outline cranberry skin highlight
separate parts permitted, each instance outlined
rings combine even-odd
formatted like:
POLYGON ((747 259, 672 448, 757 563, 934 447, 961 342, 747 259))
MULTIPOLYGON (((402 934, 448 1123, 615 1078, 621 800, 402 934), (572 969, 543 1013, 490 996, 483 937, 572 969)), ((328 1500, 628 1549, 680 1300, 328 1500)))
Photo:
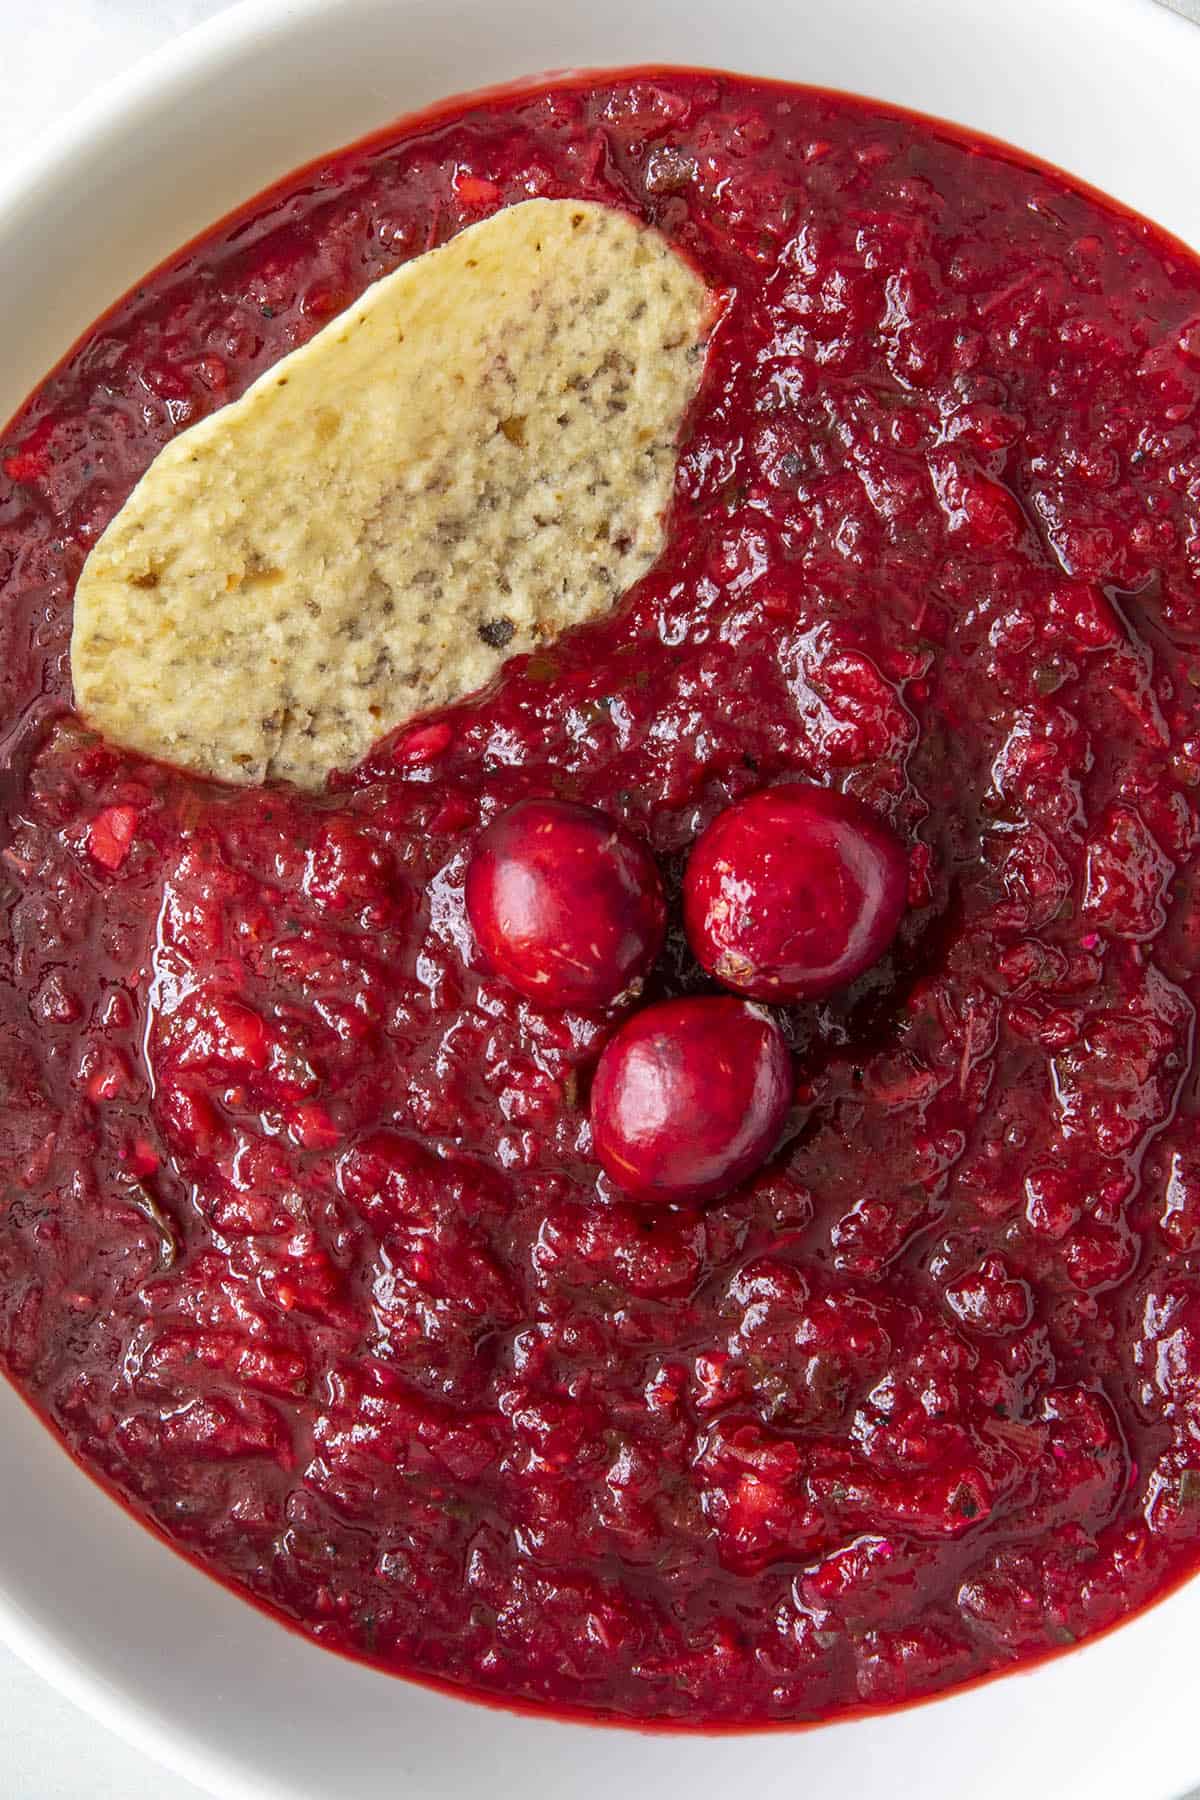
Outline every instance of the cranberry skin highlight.
POLYGON ((605 1171, 623 1190, 641 1199, 663 1201, 710 1201, 728 1192, 755 1171, 775 1149, 795 1090, 790 1052, 778 1025, 759 1009, 731 997, 715 996, 662 1002, 632 1015, 609 1042, 598 1063, 590 1096, 594 1153, 605 1171))
POLYGON ((468 866, 465 888, 467 914, 488 965, 522 995, 548 1007, 594 1009, 606 1007, 646 974, 662 947, 665 929, 665 901, 657 867, 648 849, 603 811, 554 799, 528 799, 507 810, 484 831, 468 866))
POLYGON ((683 888, 685 928, 692 950, 703 967, 725 986, 754 998, 776 1002, 816 999, 850 983, 884 955, 895 935, 906 905, 907 859, 898 837, 860 802, 833 790, 796 782, 759 792, 721 812, 697 842, 686 869, 683 888))

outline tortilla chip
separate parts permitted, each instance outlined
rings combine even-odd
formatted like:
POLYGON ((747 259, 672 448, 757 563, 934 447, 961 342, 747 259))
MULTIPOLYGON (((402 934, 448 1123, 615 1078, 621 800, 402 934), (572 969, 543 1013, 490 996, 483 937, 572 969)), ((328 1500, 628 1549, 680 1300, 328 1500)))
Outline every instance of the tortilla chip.
POLYGON ((71 656, 77 706, 90 723, 120 745, 238 784, 280 777, 309 788, 360 759, 379 737, 415 714, 475 692, 511 657, 609 610, 660 554, 683 417, 699 386, 713 303, 702 281, 658 233, 605 206, 537 199, 508 208, 392 273, 230 404, 167 444, 91 552, 77 586, 71 656))

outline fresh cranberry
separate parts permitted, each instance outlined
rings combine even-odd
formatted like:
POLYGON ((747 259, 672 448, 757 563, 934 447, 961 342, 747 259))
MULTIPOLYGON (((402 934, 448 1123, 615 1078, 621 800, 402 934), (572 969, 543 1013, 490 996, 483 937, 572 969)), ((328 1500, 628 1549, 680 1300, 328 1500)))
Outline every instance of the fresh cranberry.
POLYGON ((685 925, 691 946, 701 964, 724 985, 755 998, 778 1001, 816 998, 847 984, 882 957, 894 937, 905 906, 907 863, 899 839, 859 802, 838 792, 804 784, 788 784, 755 794, 721 813, 699 840, 688 863, 684 884, 685 925))
POLYGON ((603 1008, 644 976, 661 948, 665 926, 665 904, 659 875, 651 855, 632 835, 599 810, 553 799, 530 799, 513 806, 483 832, 466 873, 466 905, 472 928, 490 966, 520 993, 549 1007, 603 1008))
POLYGON ((791 1058, 781 1031, 771 1018, 744 1002, 721 996, 671 1001, 646 1008, 629 1019, 608 1044, 596 1068, 591 1097, 593 1145, 598 1161, 616 1184, 633 1195, 666 1201, 711 1200, 731 1190, 762 1164, 777 1144, 793 1091, 791 1058))

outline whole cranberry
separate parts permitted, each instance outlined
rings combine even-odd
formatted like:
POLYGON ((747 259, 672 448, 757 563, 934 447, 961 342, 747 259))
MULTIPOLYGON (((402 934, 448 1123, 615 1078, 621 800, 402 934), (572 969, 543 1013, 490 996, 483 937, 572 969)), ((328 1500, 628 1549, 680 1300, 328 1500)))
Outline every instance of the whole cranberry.
POLYGON ((906 854, 898 838, 861 803, 838 792, 798 782, 761 791, 720 813, 695 845, 686 869, 683 888, 685 929, 696 959, 725 986, 758 999, 777 1001, 817 998, 849 983, 886 953, 900 923, 907 895, 906 854))
POLYGON ((592 1085, 591 1112, 594 1151, 605 1172, 625 1191, 643 1199, 704 1201, 719 1198, 755 1171, 775 1149, 794 1091, 790 1052, 778 1025, 760 1010, 736 998, 715 996, 664 1002, 635 1013, 614 1035, 600 1057, 592 1085))
POLYGON ((661 949, 665 927, 665 902, 657 866, 647 848, 600 810, 553 799, 528 799, 504 812, 483 832, 467 869, 465 895, 470 924, 490 967, 520 993, 547 1006, 589 1009, 604 1007, 646 973, 661 949))

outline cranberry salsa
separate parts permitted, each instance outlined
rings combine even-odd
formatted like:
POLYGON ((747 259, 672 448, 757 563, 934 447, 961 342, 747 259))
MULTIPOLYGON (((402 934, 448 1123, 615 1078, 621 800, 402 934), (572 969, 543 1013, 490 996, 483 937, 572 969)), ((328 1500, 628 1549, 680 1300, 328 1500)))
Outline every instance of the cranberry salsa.
POLYGON ((301 173, 179 255, 103 319, 24 407, 0 445, 0 1359, 80 1462, 190 1555, 332 1648, 512 1701, 679 1724, 791 1722, 915 1697, 1074 1642, 1151 1599, 1200 1564, 1200 1104, 1192 1043, 1200 974, 1200 262, 1142 220, 995 145, 849 98, 724 76, 666 72, 556 85, 443 109, 301 173), (219 787, 115 750, 72 713, 67 651, 73 586, 88 550, 164 442, 241 391, 381 275, 498 208, 535 195, 597 199, 654 224, 703 272, 723 308, 682 450, 665 554, 614 615, 508 665, 493 691, 394 733, 325 793, 219 787), (526 801, 547 833, 522 936, 504 909, 526 801), (604 967, 581 971, 552 951, 580 920, 604 967))

